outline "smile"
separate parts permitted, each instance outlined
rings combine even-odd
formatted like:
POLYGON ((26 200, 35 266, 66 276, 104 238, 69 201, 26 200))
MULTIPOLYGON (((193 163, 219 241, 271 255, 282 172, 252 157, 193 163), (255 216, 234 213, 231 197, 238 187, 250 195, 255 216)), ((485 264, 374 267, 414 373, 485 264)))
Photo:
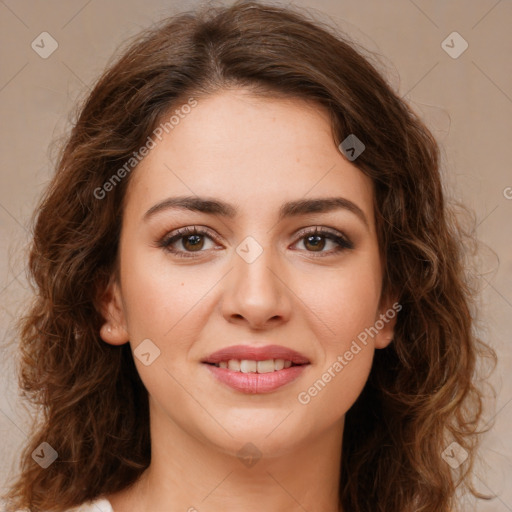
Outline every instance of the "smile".
POLYGON ((295 364, 288 360, 278 359, 272 359, 263 361, 247 360, 234 360, 224 361, 217 363, 202 363, 203 365, 215 379, 215 381, 221 383, 238 392, 249 394, 260 394, 271 393, 296 380, 305 370, 310 365, 309 363, 295 364))
POLYGON ((259 360, 260 361, 244 359, 242 360, 231 359, 230 360, 217 363, 213 363, 215 367, 226 368, 232 371, 246 373, 269 373, 282 370, 285 368, 289 368, 296 365, 292 361, 283 359, 275 359, 259 360))

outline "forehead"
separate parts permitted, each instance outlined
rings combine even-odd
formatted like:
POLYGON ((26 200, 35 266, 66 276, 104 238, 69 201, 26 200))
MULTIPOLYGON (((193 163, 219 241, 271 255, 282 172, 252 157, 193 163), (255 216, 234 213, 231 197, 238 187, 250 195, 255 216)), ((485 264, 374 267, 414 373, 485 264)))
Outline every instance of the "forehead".
MULTIPOLYGON (((155 139, 155 146, 133 172, 126 204, 135 203, 142 209, 165 197, 175 195, 194 195, 224 198, 238 205, 241 212, 246 208, 253 207, 260 211, 264 204, 267 210, 285 201, 316 196, 343 195, 359 205, 369 219, 373 218, 373 188, 371 180, 343 156, 334 143, 328 111, 315 103, 294 99, 260 98, 242 90, 228 90, 197 100, 197 105, 180 116, 177 124, 163 133, 162 140, 155 139)), ((163 116, 163 123, 180 107, 174 106, 169 115, 163 116)))

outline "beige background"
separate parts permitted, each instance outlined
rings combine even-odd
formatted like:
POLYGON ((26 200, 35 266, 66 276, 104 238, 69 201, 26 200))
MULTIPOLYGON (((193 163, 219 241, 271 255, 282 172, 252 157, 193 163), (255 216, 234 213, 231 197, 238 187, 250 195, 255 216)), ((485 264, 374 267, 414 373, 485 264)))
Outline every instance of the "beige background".
MULTIPOLYGON (((476 211, 478 237, 490 248, 481 255, 483 287, 481 315, 485 322, 481 332, 499 353, 499 364, 492 380, 497 390, 495 409, 488 408, 485 418, 496 422, 485 442, 476 484, 481 491, 498 495, 492 502, 466 503, 465 510, 512 512, 512 371, 512 347, 510 333, 512 326, 512 245, 511 241, 512 189, 511 157, 512 111, 511 57, 512 53, 512 2, 505 0, 393 0, 296 0, 294 4, 314 9, 318 18, 335 24, 367 48, 380 54, 390 81, 424 118, 442 146, 446 184, 450 196, 461 199, 476 211), (440 43, 455 30, 469 43, 468 49, 455 60, 444 51, 440 43)), ((0 4, 0 104, 2 119, 0 143, 0 337, 5 341, 13 338, 13 322, 29 296, 24 273, 23 246, 28 238, 27 226, 37 198, 47 181, 52 169, 50 144, 67 132, 69 117, 78 99, 84 96, 119 44, 129 36, 165 15, 191 8, 198 2, 169 0, 122 1, 76 0, 2 0, 0 4), (58 42, 58 49, 45 60, 31 48, 31 42, 45 30, 58 42)), ((27 416, 18 400, 13 354, 3 348, 0 408, 0 483, 4 482, 28 431, 27 416)))

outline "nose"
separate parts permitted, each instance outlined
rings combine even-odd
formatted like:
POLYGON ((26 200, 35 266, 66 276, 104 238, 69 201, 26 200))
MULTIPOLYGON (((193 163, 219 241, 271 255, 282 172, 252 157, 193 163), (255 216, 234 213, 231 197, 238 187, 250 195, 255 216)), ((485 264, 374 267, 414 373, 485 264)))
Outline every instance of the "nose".
POLYGON ((222 312, 225 319, 231 323, 247 324, 251 329, 264 329, 272 326, 276 326, 289 320, 291 313, 293 293, 287 285, 282 267, 272 249, 267 246, 255 261, 248 262, 237 253, 233 253, 233 269, 226 277, 222 302, 222 312))

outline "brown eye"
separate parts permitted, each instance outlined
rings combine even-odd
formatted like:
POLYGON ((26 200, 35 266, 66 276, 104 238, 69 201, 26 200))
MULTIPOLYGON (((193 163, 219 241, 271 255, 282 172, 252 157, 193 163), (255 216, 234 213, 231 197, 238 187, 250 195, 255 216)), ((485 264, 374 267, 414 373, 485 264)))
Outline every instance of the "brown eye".
POLYGON ((303 231, 299 234, 300 238, 299 240, 302 244, 308 253, 319 253, 314 256, 327 256, 336 254, 345 250, 354 248, 354 244, 344 235, 336 231, 331 231, 324 228, 316 228, 312 231, 303 231), (332 244, 333 248, 326 250, 324 250, 329 243, 332 244))
POLYGON ((202 235, 197 235, 196 234, 182 237, 182 244, 183 248, 189 251, 194 251, 201 250, 204 245, 204 238, 202 238, 202 235))
POLYGON ((324 237, 317 235, 312 235, 305 237, 305 239, 304 246, 308 248, 310 247, 312 251, 321 251, 325 246, 325 237, 324 237))
POLYGON ((207 229, 199 229, 194 226, 179 229, 165 236, 158 244, 161 247, 166 251, 178 257, 194 257, 194 253, 198 253, 207 252, 207 249, 215 247, 214 237, 207 229), (211 245, 210 247, 205 247, 206 241, 210 241, 211 245))

